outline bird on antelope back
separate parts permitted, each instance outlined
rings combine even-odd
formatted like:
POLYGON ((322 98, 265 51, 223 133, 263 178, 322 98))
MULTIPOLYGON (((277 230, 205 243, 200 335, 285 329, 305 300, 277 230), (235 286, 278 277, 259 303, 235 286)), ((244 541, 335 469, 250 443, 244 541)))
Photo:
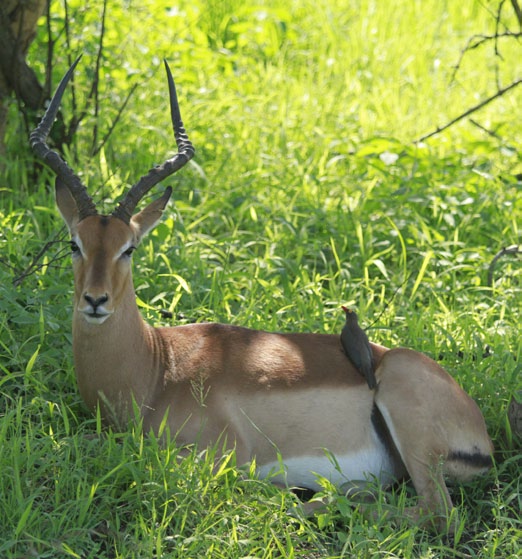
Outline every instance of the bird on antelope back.
POLYGON ((374 366, 371 346, 368 337, 362 328, 358 325, 358 317, 355 311, 342 306, 342 308, 346 314, 346 322, 341 333, 341 343, 346 354, 352 363, 365 379, 370 389, 374 389, 377 384, 374 372, 374 366))

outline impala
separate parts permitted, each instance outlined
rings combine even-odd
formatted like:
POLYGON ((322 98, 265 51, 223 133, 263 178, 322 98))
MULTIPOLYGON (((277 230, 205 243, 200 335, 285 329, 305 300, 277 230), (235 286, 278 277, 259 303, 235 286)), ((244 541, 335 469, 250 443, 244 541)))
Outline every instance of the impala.
POLYGON ((164 421, 180 444, 196 444, 204 447, 225 441, 224 448, 234 449, 239 464, 255 460, 260 476, 275 476, 275 481, 289 486, 319 490, 318 475, 339 486, 363 483, 373 477, 383 484, 409 476, 419 496, 418 503, 406 513, 416 519, 425 514, 444 522, 453 506, 444 477, 465 480, 490 468, 493 449, 482 414, 476 404, 436 362, 417 352, 402 348, 390 349, 371 343, 377 386, 372 391, 341 349, 340 336, 308 333, 272 333, 210 322, 154 329, 143 320, 137 308, 131 273, 131 255, 144 236, 158 223, 172 193, 169 186, 163 195, 135 214, 136 205, 154 185, 183 167, 195 153, 182 124, 173 78, 166 62, 172 120, 178 153, 137 181, 111 215, 100 215, 82 182, 59 154, 49 148, 46 141, 65 90, 78 59, 64 76, 42 120, 30 136, 33 149, 56 174, 56 202, 70 233, 74 274, 73 349, 75 370, 80 393, 89 409, 99 409, 106 422, 122 426, 139 410, 145 430, 158 432, 164 421))

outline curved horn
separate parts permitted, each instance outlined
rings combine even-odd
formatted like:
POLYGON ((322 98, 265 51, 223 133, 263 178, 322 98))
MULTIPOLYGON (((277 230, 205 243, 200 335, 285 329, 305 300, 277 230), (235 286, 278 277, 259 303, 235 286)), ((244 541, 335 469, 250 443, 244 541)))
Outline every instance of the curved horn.
POLYGON ((79 56, 69 69, 62 79, 45 113, 40 122, 30 135, 30 142, 34 153, 42 159, 56 174, 65 184, 69 190, 75 201, 77 206, 80 220, 88 216, 98 214, 95 205, 80 179, 62 158, 58 153, 50 149, 46 142, 60 106, 62 97, 68 83, 81 57, 79 56))
POLYGON ((115 210, 112 215, 122 220, 126 223, 129 223, 134 210, 139 202, 152 187, 162 180, 171 175, 180 169, 194 156, 195 150, 187 135, 182 122, 174 81, 167 60, 164 61, 168 80, 170 102, 171 116, 175 139, 178 149, 178 153, 166 161, 161 165, 156 166, 138 180, 131 188, 115 210))

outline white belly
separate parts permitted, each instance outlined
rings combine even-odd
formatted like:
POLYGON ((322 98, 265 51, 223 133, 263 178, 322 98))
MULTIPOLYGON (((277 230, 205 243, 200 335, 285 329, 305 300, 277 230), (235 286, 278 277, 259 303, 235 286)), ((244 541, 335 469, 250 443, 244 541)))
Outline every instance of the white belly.
POLYGON ((289 487, 300 487, 319 491, 322 487, 317 478, 324 478, 339 488, 345 484, 357 482, 365 482, 374 477, 383 485, 387 485, 395 479, 394 466, 383 448, 379 445, 368 449, 342 455, 332 456, 325 451, 321 454, 288 458, 284 459, 280 462, 274 462, 262 465, 258 469, 259 477, 268 478, 275 482, 283 483, 289 487))

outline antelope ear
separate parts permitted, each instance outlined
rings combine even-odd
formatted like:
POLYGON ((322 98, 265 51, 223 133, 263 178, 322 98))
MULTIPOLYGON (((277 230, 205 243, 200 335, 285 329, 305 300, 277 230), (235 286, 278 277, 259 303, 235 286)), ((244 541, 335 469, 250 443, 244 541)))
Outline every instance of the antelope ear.
POLYGON ((68 227, 70 233, 73 234, 79 221, 79 212, 75 201, 64 181, 57 176, 55 183, 55 195, 57 206, 63 219, 68 227))
POLYGON ((152 202, 142 210, 131 218, 130 225, 136 235, 138 242, 152 229, 157 225, 168 202, 172 193, 172 188, 168 187, 162 196, 152 202))

